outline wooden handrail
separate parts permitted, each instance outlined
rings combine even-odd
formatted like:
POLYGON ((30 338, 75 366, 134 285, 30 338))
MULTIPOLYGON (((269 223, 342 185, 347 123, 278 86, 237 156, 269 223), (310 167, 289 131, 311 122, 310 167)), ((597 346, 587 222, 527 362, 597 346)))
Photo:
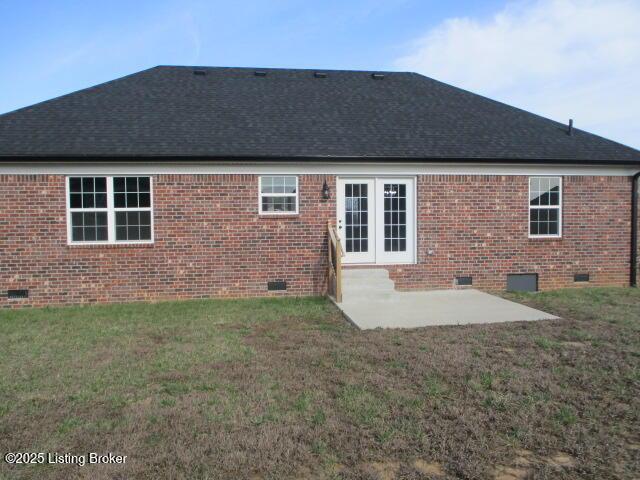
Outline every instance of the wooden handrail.
POLYGON ((344 254, 341 243, 340 238, 331 222, 328 222, 328 292, 333 295, 337 303, 342 302, 342 258, 344 254))
POLYGON ((341 242, 333 225, 329 224, 328 229, 329 227, 329 234, 332 242, 339 250, 338 255, 342 257, 344 254, 342 249, 341 242))

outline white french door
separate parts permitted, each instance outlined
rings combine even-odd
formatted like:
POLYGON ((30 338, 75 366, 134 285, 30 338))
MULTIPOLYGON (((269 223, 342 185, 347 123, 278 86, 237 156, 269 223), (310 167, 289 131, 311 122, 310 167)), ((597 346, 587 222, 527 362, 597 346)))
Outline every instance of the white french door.
POLYGON ((375 223, 376 219, 374 206, 375 202, 375 179, 360 179, 339 179, 337 183, 338 187, 337 203, 338 213, 338 229, 345 255, 344 262, 349 263, 375 263, 375 223))
POLYGON ((410 263, 414 261, 415 242, 414 179, 377 178, 376 183, 376 263, 410 263))
POLYGON ((414 178, 340 178, 337 183, 337 216, 338 230, 345 253, 345 263, 371 263, 378 264, 413 263, 415 259, 415 217, 414 178))

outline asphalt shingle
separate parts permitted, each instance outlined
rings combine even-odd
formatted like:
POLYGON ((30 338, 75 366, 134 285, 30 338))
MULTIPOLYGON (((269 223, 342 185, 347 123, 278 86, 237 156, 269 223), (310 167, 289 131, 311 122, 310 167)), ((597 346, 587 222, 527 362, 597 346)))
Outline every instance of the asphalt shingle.
POLYGON ((313 75, 317 70, 261 69, 267 76, 255 76, 255 69, 159 66, 0 116, 0 156, 5 158, 22 156, 267 158, 272 157, 310 158, 321 157, 379 157, 395 159, 525 161, 577 161, 587 163, 640 163, 640 151, 580 130, 567 136, 567 126, 414 73, 385 72, 382 80, 372 78, 371 72, 349 71, 326 71, 326 79, 313 75), (195 75, 193 70, 203 70, 206 75, 195 75))

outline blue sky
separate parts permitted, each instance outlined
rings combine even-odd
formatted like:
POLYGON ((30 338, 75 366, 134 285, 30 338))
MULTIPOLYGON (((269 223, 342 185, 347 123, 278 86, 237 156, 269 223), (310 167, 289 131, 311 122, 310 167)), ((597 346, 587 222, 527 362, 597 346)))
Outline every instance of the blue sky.
POLYGON ((640 80, 639 37, 640 1, 623 0, 603 1, 590 0, 480 1, 384 0, 325 1, 319 2, 285 0, 233 2, 144 0, 130 1, 54 1, 5 0, 0 3, 0 109, 1 113, 160 64, 384 70, 413 70, 562 121, 574 116, 577 126, 640 147, 640 130, 635 119, 640 106, 627 89, 640 80), (575 27, 578 18, 585 28, 575 27))

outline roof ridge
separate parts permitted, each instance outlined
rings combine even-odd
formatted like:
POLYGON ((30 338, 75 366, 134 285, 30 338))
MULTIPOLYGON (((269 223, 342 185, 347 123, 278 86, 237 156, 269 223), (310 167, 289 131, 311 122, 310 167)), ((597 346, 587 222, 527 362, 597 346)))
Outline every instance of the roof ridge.
POLYGON ((352 69, 318 68, 299 68, 277 67, 255 67, 233 66, 216 66, 194 65, 173 65, 161 64, 153 68, 195 69, 228 70, 233 70, 260 71, 264 70, 268 71, 311 72, 323 72, 346 73, 362 73, 407 74, 416 74, 415 72, 405 71, 382 70, 368 69, 364 70, 352 69))

